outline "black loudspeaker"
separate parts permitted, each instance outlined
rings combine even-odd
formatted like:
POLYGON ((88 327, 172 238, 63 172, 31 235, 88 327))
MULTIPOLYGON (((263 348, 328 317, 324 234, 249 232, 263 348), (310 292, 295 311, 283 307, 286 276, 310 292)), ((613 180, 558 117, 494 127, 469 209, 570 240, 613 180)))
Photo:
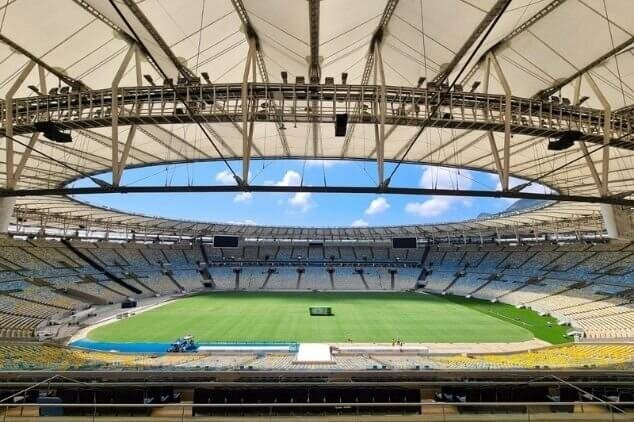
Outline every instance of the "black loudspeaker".
POLYGON ((574 142, 579 139, 580 139, 583 134, 582 132, 574 130, 570 130, 561 133, 558 138, 549 141, 548 146, 548 150, 552 150, 559 151, 567 149, 573 146, 574 142))
POLYGON ((53 124, 50 122, 46 121, 44 122, 36 122, 34 125, 37 131, 42 132, 45 137, 52 141, 60 143, 68 143, 72 142, 72 138, 70 134, 62 132, 53 124))
POLYGON ((337 114, 336 116, 335 129, 335 136, 338 137, 344 137, 346 134, 347 125, 348 119, 348 115, 349 114, 346 113, 342 114, 337 114))

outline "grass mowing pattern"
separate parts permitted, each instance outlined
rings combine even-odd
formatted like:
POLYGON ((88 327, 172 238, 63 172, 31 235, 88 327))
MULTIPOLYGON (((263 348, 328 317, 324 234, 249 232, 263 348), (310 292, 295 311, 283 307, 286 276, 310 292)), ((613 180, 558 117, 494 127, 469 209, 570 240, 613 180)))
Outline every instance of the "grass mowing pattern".
MULTIPOLYGON (((91 331, 87 337, 95 341, 124 342, 169 342, 186 334, 193 334, 197 341, 285 341, 312 342, 344 342, 350 339, 354 342, 390 342, 397 337, 406 342, 515 342, 528 340, 541 333, 533 323, 524 327, 475 306, 469 306, 444 297, 409 293, 320 293, 252 292, 216 292, 181 299, 130 318, 99 327, 91 331), (333 308, 334 316, 310 317, 308 307, 327 304, 333 308)), ((496 304, 490 308, 504 314, 504 305, 496 304)), ((544 326, 544 319, 534 314, 544 326)))
POLYGON ((529 309, 519 309, 512 305, 500 303, 493 303, 485 300, 448 295, 443 297, 453 303, 462 305, 469 308, 504 320, 527 329, 531 331, 535 337, 553 344, 560 344, 570 342, 571 338, 566 335, 569 327, 559 326, 555 318, 548 316, 541 316, 537 313, 529 309))

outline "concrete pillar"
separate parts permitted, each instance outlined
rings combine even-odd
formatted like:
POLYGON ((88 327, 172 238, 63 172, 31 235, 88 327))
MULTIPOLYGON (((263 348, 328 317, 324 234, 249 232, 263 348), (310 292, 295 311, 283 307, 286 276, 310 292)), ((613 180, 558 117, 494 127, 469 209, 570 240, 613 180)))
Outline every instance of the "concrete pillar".
POLYGON ((616 205, 605 204, 601 204, 601 210, 605 227, 609 238, 624 240, 634 240, 634 225, 631 214, 628 208, 616 205))
POLYGON ((13 212, 16 199, 15 197, 4 197, 0 199, 0 234, 6 234, 10 223, 13 212))

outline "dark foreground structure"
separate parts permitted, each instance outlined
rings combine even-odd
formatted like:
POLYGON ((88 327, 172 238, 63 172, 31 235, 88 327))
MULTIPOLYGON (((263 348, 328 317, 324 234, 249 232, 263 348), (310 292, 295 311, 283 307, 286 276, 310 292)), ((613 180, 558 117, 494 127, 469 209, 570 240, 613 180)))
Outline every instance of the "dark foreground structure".
POLYGON ((327 371, 218 371, 185 372, 171 371, 134 373, 128 372, 6 372, 1 374, 3 403, 3 420, 26 420, 40 416, 57 416, 67 420, 108 420, 114 416, 131 420, 212 420, 297 418, 326 417, 330 420, 527 420, 589 420, 593 421, 632 420, 634 415, 634 371, 460 371, 378 371, 331 372, 327 371))

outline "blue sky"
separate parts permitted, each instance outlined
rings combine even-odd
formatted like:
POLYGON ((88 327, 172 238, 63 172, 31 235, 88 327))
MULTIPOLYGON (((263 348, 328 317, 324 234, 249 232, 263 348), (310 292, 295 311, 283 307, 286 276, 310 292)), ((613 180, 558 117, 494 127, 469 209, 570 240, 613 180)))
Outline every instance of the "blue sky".
MULTIPOLYGON (((184 193, 180 194, 125 194, 83 195, 77 199, 122 210, 164 217, 220 222, 246 223, 268 225, 331 226, 361 226, 410 224, 455 221, 472 218, 483 212, 494 213, 502 211, 513 202, 507 199, 448 197, 432 196, 324 194, 299 193, 293 194, 269 193, 184 193)), ((325 177, 327 185, 351 185, 372 186, 376 184, 376 165, 371 162, 348 161, 256 160, 251 163, 251 184, 300 185, 323 185, 325 177)), ((121 184, 134 186, 235 184, 226 166, 220 162, 210 162, 149 167, 125 170, 121 184)), ((392 180, 391 186, 489 190, 499 188, 497 176, 480 172, 415 165, 401 165, 392 180)), ((231 164, 236 173, 241 174, 241 162, 234 160, 231 164)), ((92 181, 79 180, 73 186, 92 186, 92 181)), ((543 194, 544 187, 536 186, 529 189, 543 194)), ((386 176, 393 167, 389 163, 386 168, 386 176)), ((102 180, 109 181, 110 175, 101 175, 102 180)))

